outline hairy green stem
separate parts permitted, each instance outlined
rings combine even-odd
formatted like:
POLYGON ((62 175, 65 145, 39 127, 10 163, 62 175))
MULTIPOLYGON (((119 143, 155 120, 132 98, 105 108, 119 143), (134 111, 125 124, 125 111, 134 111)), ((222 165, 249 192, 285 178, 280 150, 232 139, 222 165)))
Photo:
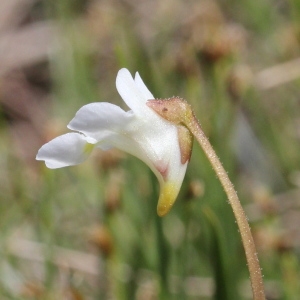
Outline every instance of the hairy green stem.
POLYGON ((253 293, 253 298, 256 300, 264 300, 265 298, 262 276, 256 249, 249 225, 246 216, 233 185, 228 176, 228 175, 203 131, 195 116, 193 116, 192 120, 186 124, 185 124, 194 136, 204 151, 218 177, 227 195, 230 204, 233 210, 241 236, 245 252, 248 265, 253 293))
POLYGON ((169 99, 165 99, 149 100, 147 104, 150 107, 165 119, 177 125, 185 125, 199 143, 206 155, 218 177, 227 195, 230 204, 233 210, 241 236, 246 256, 246 258, 250 274, 250 277, 254 300, 265 300, 265 296, 261 270, 254 242, 248 221, 237 194, 233 185, 228 176, 228 175, 203 131, 189 104, 184 100, 176 97, 169 99))

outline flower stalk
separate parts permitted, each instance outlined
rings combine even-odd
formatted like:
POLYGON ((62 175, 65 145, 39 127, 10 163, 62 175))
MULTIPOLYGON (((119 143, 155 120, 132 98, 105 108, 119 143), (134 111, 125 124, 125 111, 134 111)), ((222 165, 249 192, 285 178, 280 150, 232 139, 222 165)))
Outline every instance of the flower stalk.
POLYGON ((126 111, 115 105, 105 102, 91 103, 81 107, 67 127, 74 131, 64 134, 43 145, 38 152, 36 159, 45 161, 47 167, 53 169, 80 164, 85 161, 95 148, 99 148, 105 151, 111 148, 116 148, 135 156, 145 162, 151 169, 159 180, 160 186, 160 194, 157 207, 158 216, 163 216, 167 214, 173 205, 179 192, 191 154, 192 145, 194 136, 204 151, 223 186, 233 210, 242 238, 250 274, 254 300, 265 300, 262 276, 253 239, 247 219, 234 187, 194 114, 190 106, 185 100, 175 97, 168 99, 155 99, 142 80, 137 72, 134 79, 127 69, 121 69, 118 73, 116 80, 116 86, 119 93, 130 109, 126 111))
POLYGON ((254 242, 246 216, 234 187, 228 176, 228 175, 206 136, 203 131, 189 104, 185 100, 174 97, 175 98, 152 100, 148 101, 148 105, 161 116, 172 123, 185 126, 193 135, 200 145, 211 164, 219 179, 225 191, 234 214, 241 236, 244 248, 249 271, 254 300, 265 300, 265 296, 261 270, 254 242))

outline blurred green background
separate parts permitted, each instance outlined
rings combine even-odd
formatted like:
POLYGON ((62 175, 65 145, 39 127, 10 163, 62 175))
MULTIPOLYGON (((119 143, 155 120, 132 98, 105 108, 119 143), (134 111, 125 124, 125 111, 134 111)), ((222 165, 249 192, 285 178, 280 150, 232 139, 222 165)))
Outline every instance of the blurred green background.
POLYGON ((160 99, 178 95, 191 103, 201 124, 234 183, 251 224, 263 272, 268 299, 299 299, 300 289, 300 2, 296 0, 202 0, 194 1, 166 0, 162 1, 108 0, 1 0, 0 5, 0 245, 0 299, 136 299, 140 300, 169 299, 252 299, 248 271, 238 230, 230 207, 212 169, 199 146, 195 142, 192 156, 180 194, 172 211, 164 219, 156 216, 156 207, 159 190, 157 179, 143 162, 118 151, 97 152, 86 162, 78 166, 55 170, 48 170, 42 162, 34 161, 37 150, 47 141, 67 131, 66 125, 82 105, 97 101, 113 102, 127 109, 114 87, 117 70, 125 66, 133 75, 137 70, 153 94, 160 99))

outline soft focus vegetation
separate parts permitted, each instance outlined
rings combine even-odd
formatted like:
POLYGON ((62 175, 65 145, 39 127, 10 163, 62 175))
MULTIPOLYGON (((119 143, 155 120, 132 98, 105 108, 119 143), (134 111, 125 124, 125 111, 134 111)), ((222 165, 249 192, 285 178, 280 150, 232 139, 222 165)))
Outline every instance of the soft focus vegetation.
POLYGON ((169 299, 251 299, 248 271, 237 227, 224 193, 201 149, 195 143, 192 157, 180 195, 170 214, 163 218, 157 217, 156 210, 159 188, 156 178, 140 160, 117 151, 97 152, 86 162, 79 166, 55 170, 48 170, 42 162, 35 161, 36 151, 47 141, 67 131, 66 125, 82 105, 97 101, 107 101, 126 107, 115 89, 115 78, 118 70, 125 66, 133 74, 138 70, 146 84, 156 97, 163 98, 175 95, 187 99, 193 106, 199 120, 234 183, 250 221, 262 267, 268 299, 299 299, 300 291, 300 22, 299 0, 235 0, 223 1, 201 0, 197 1, 73 0, 0 0, 0 183, 0 299, 136 299, 140 300, 169 299))

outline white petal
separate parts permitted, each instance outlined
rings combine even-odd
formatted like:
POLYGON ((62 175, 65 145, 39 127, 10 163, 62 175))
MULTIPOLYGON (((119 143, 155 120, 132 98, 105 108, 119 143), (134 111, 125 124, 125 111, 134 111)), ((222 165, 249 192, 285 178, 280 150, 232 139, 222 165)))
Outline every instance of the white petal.
POLYGON ((75 116, 71 121, 68 126, 68 128, 83 133, 87 136, 91 137, 99 141, 103 140, 109 136, 114 132, 117 132, 126 126, 133 116, 132 111, 126 112, 118 106, 108 103, 102 102, 104 103, 93 103, 86 105, 79 109, 75 116))
POLYGON ((114 147, 133 155, 145 162, 154 172, 162 184, 164 179, 163 179, 162 174, 164 170, 169 169, 170 162, 174 159, 180 163, 180 151, 178 143, 177 127, 169 123, 156 115, 152 118, 147 119, 145 118, 132 118, 131 122, 130 122, 120 130, 115 132, 108 136, 102 141, 97 143, 97 147, 106 150, 107 148, 114 147))
POLYGON ((149 90, 144 83, 138 72, 136 72, 135 77, 135 82, 137 86, 140 91, 144 96, 144 98, 148 100, 153 99, 155 99, 151 92, 149 90))
POLYGON ((118 72, 116 80, 116 86, 119 93, 122 98, 125 102, 136 114, 141 115, 145 113, 145 109, 147 112, 149 108, 146 105, 147 97, 145 97, 144 92, 146 91, 141 91, 133 79, 129 71, 128 70, 123 68, 118 72))
POLYGON ((40 148, 36 157, 37 160, 44 160, 47 167, 52 169, 79 164, 83 162, 89 155, 93 146, 93 145, 87 142, 87 140, 92 141, 83 135, 78 133, 67 133, 56 138, 47 143, 40 148))

